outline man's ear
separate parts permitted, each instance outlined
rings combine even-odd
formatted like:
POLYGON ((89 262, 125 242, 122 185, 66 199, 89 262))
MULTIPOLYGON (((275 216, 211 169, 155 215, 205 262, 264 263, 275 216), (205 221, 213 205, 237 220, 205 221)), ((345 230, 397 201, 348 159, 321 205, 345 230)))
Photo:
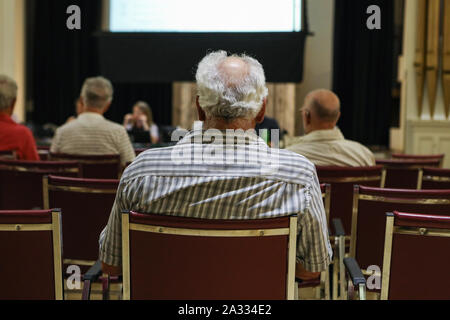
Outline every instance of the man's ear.
POLYGON ((341 112, 339 112, 339 113, 336 120, 336 126, 338 122, 339 121, 341 116, 341 112))
POLYGON ((266 109, 266 107, 267 99, 264 99, 262 107, 260 111, 256 117, 255 120, 256 123, 259 124, 263 122, 264 120, 266 109))
POLYGON ((200 121, 205 121, 206 119, 206 115, 204 111, 201 107, 199 103, 199 96, 197 96, 196 99, 196 104, 198 115, 200 121))

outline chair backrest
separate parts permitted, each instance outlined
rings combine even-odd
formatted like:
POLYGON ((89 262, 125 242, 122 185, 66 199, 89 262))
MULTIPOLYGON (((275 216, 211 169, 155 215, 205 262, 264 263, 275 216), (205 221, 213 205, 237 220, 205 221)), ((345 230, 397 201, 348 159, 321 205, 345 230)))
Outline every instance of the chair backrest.
POLYGON ((0 250, 1 254, 0 267, 1 287, 0 294, 0 300, 63 300, 63 291, 61 253, 61 213, 57 209, 44 211, 0 211, 0 250))
POLYGON ((50 147, 46 146, 37 146, 38 153, 41 161, 46 161, 50 160, 50 147))
POLYGON ((445 154, 431 155, 419 155, 399 154, 392 154, 392 159, 401 159, 420 160, 439 160, 440 162, 440 168, 443 164, 445 154))
POLYGON ((78 155, 60 154, 50 153, 50 159, 56 161, 76 161, 80 163, 82 168, 83 175, 82 176, 83 178, 100 179, 119 179, 121 172, 121 168, 120 155, 78 155))
POLYGON ((385 213, 397 210, 408 212, 420 211, 428 214, 439 215, 447 215, 450 211, 450 190, 414 190, 384 189, 359 186, 355 186, 351 241, 350 252, 350 256, 355 258, 363 270, 369 266, 374 265, 381 267, 383 259, 383 246, 385 238, 385 213))
POLYGON ((450 267, 450 212, 445 216, 426 215, 395 212, 387 215, 384 255, 381 299, 400 300, 450 300, 450 277, 449 273, 450 267))
POLYGON ((440 167, 440 159, 391 159, 389 160, 377 160, 377 165, 383 165, 386 170, 386 179, 385 186, 386 188, 407 189, 417 189, 418 185, 417 186, 420 171, 425 167, 440 167))
POLYGON ((421 172, 419 176, 418 189, 450 189, 450 169, 430 168, 424 168, 421 172))
POLYGON ((98 257, 98 237, 108 221, 115 198, 117 190, 119 184, 119 180, 105 180, 81 179, 53 176, 43 177, 43 196, 45 209, 57 207, 62 209, 64 213, 64 223, 63 227, 64 241, 64 263, 85 266, 94 264, 98 257))
POLYGON ((52 175, 78 177, 81 173, 80 165, 76 162, 56 162, 24 161, 0 160, 0 210, 29 210, 38 208, 43 209, 42 188, 42 178, 46 175, 52 175))
POLYGON ((145 214, 126 213, 122 214, 123 291, 124 299, 158 299, 241 300, 281 300, 294 299, 297 225, 297 216, 259 220, 206 220, 145 214))
POLYGON ((17 159, 17 155, 15 150, 8 150, 4 151, 0 151, 0 159, 12 160, 16 160, 17 159))
POLYGON ((383 187, 384 181, 384 173, 381 166, 367 167, 332 167, 334 166, 324 167, 318 166, 317 169, 318 176, 321 183, 326 183, 331 185, 331 200, 329 222, 336 218, 340 218, 343 224, 345 231, 350 235, 351 226, 353 199, 353 185, 361 185, 377 187, 383 187))

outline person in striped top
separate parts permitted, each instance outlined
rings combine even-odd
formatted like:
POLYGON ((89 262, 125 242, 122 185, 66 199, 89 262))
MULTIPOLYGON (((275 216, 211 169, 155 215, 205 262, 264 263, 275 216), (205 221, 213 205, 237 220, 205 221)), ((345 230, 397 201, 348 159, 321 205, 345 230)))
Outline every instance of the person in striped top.
POLYGON ((254 132, 255 125, 264 119, 267 91, 263 68, 258 61, 245 55, 231 57, 223 51, 209 53, 199 64, 196 77, 198 87, 197 110, 204 127, 190 132, 177 132, 171 137, 179 142, 173 147, 149 150, 139 155, 123 174, 107 226, 100 235, 100 259, 103 263, 103 272, 113 275, 120 275, 122 262, 121 233, 121 212, 129 210, 144 213, 207 219, 263 219, 298 214, 298 244, 297 251, 298 265, 297 276, 304 280, 315 278, 328 267, 332 257, 332 252, 328 236, 327 223, 319 183, 314 165, 304 157, 289 151, 271 148, 254 132))
POLYGON ((58 128, 53 139, 50 151, 53 153, 58 153, 78 155, 103 155, 120 154, 122 166, 133 161, 135 157, 135 152, 128 135, 124 127, 106 119, 103 116, 110 106, 113 98, 113 88, 110 81, 102 77, 87 78, 82 87, 81 96, 82 113, 74 120, 58 128))

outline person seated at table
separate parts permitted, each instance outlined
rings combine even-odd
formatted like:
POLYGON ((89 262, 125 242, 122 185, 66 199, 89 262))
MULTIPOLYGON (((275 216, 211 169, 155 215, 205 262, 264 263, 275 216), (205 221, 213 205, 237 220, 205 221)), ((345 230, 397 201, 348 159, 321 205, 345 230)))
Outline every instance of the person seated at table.
POLYGON ((18 87, 15 81, 6 75, 0 75, 0 151, 15 151, 18 160, 39 161, 40 159, 37 150, 35 140, 31 131, 26 127, 17 123, 13 119, 13 112, 16 104, 18 87))
POLYGON ((160 139, 159 134, 159 129, 157 125, 153 121, 153 115, 152 110, 148 104, 143 101, 139 101, 134 105, 133 109, 133 113, 125 115, 124 120, 124 126, 130 134, 135 135, 144 132, 150 132, 150 142, 154 144, 158 143, 160 139))

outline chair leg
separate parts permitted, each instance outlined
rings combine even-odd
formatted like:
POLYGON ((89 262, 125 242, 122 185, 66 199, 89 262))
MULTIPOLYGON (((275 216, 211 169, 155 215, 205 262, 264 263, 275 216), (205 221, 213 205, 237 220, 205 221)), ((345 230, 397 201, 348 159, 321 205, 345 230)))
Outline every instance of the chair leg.
POLYGON ((345 301, 346 297, 346 280, 344 262, 343 263, 345 256, 345 238, 346 237, 343 236, 339 237, 339 270, 340 276, 339 274, 340 282, 340 299, 345 301))
POLYGON ((295 284, 294 300, 299 300, 299 285, 297 281, 295 284))
POLYGON ((327 270, 325 273, 325 282, 324 287, 325 295, 324 299, 326 300, 330 300, 330 271, 328 267, 327 270))
POLYGON ((90 300, 91 286, 91 281, 89 280, 85 280, 84 283, 82 294, 82 300, 90 300))
POLYGON ((332 280, 333 282, 333 286, 332 299, 334 300, 338 300, 338 279, 339 275, 338 274, 338 270, 339 266, 338 259, 335 254, 333 264, 333 276, 332 280))

